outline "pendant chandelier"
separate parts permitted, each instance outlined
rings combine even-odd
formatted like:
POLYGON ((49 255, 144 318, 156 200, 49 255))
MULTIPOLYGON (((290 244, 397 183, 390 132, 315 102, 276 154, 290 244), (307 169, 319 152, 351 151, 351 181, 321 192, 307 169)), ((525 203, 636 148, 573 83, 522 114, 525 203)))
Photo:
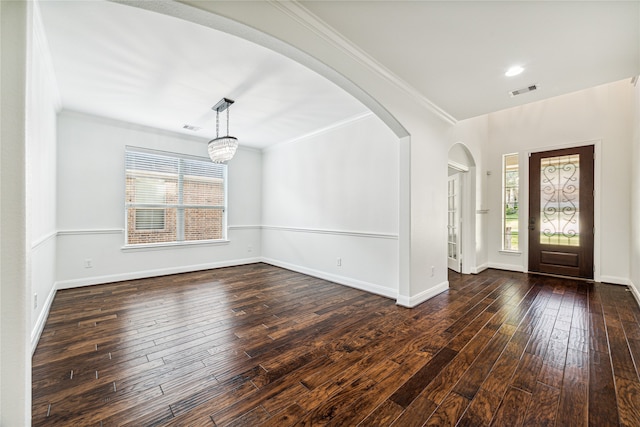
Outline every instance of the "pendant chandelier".
POLYGON ((208 152, 211 159, 214 163, 226 163, 234 156, 238 146, 238 139, 229 135, 229 108, 235 101, 225 98, 224 98, 211 108, 216 111, 216 138, 208 142, 208 152), (219 113, 227 110, 227 129, 226 136, 219 137, 219 113))

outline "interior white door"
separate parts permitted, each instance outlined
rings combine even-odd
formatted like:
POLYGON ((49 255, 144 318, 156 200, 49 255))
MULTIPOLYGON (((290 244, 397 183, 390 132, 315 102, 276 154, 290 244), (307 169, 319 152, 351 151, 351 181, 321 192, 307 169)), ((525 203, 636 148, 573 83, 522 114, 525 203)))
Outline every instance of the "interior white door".
POLYGON ((457 173, 448 177, 448 234, 448 268, 460 273, 461 271, 461 259, 460 230, 461 226, 460 215, 460 174, 457 173))

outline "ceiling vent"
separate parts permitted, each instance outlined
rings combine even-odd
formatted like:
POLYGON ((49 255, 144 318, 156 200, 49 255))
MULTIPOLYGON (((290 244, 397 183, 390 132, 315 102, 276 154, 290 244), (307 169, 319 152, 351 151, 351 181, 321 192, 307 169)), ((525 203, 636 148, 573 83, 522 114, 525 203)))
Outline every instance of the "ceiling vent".
POLYGON ((183 127, 183 129, 185 129, 196 132, 202 129, 202 128, 197 126, 186 124, 184 124, 183 127))
POLYGON ((511 97, 534 91, 538 89, 538 85, 536 83, 525 88, 520 89, 509 92, 511 97))

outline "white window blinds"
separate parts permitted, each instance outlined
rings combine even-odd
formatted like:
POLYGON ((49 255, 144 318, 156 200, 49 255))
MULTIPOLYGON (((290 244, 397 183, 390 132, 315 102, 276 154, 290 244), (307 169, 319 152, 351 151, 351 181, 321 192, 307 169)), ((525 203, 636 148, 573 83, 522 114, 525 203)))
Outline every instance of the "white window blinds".
POLYGON ((173 153, 142 151, 128 148, 125 153, 126 197, 125 204, 127 228, 126 233, 126 245, 133 245, 188 242, 193 241, 219 240, 226 238, 226 165, 213 163, 206 159, 201 160, 173 153))

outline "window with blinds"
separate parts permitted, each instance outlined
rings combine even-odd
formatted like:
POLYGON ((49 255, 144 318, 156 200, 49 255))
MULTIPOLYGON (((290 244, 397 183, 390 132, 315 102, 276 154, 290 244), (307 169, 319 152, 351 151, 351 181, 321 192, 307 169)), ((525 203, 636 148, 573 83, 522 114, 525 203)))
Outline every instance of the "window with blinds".
POLYGON ((140 245, 219 240, 226 238, 226 165, 213 163, 206 159, 200 159, 172 153, 144 151, 127 148, 125 155, 125 173, 126 189, 125 193, 126 237, 125 245, 140 245))

